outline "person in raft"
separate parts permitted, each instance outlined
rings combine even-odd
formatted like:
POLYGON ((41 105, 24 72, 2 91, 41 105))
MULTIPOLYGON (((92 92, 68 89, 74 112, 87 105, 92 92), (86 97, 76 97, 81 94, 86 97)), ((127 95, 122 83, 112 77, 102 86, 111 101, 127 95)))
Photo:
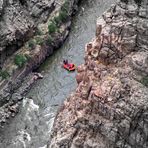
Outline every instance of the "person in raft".
POLYGON ((67 65, 69 68, 75 67, 74 66, 74 64, 72 64, 68 63, 68 62, 67 58, 66 60, 63 60, 63 64, 67 65))

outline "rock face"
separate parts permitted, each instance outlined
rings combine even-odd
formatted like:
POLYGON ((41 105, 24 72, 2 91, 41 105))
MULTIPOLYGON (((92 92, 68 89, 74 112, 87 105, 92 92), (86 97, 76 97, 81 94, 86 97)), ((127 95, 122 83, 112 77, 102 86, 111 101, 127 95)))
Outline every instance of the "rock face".
POLYGON ((135 1, 122 0, 122 1, 111 7, 97 22, 96 38, 86 45, 85 50, 86 53, 85 58, 85 64, 78 67, 78 74, 76 78, 78 83, 78 85, 75 93, 70 96, 64 103, 57 115, 54 125, 48 148, 117 148, 148 148, 148 41, 148 14, 147 9, 148 7, 147 0, 135 1))
POLYGON ((4 0, 6 1, 0 0, 0 64, 2 64, 7 56, 10 55, 20 46, 31 36, 33 35, 33 29, 40 23, 46 20, 53 9, 54 7, 54 0, 41 0, 43 1, 37 0, 4 0))

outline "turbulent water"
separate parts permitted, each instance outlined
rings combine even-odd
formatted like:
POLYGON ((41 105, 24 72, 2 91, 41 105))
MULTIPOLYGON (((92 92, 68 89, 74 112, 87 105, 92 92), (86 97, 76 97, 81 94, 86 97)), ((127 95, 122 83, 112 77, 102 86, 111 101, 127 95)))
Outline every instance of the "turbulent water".
POLYGON ((95 34, 95 29, 96 21, 97 17, 101 16, 103 12, 113 4, 116 0, 88 0, 80 4, 79 10, 73 21, 72 29, 68 38, 62 47, 58 50, 42 64, 39 70, 44 75, 43 79, 38 81, 30 91, 27 96, 30 99, 24 99, 21 105, 22 105, 20 113, 15 117, 7 127, 0 131, 0 148, 46 148, 47 140, 48 142, 55 115, 58 108, 71 92, 75 90, 76 86, 75 76, 75 72, 71 73, 61 68, 61 63, 63 59, 67 59, 71 62, 76 63, 74 64, 79 65, 83 63, 84 53, 84 48, 85 44, 91 40, 95 34))

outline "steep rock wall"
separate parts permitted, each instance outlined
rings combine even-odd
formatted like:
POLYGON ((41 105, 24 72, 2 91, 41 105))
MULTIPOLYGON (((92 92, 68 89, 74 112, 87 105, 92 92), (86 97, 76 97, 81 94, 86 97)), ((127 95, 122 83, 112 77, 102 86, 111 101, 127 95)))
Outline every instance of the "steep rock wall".
POLYGON ((48 147, 51 148, 108 148, 148 148, 148 42, 147 44, 148 36, 148 7, 147 0, 133 1, 122 0, 122 2, 119 2, 104 14, 97 22, 96 37, 89 43, 85 46, 85 63, 78 67, 78 73, 76 77, 78 84, 76 91, 66 100, 60 109, 56 117, 50 141, 48 147))
POLYGON ((46 19, 50 16, 49 15, 54 8, 55 7, 54 2, 56 0, 41 0, 43 1, 37 0, 4 0, 6 1, 1 0, 0 3, 0 65, 2 65, 7 56, 11 55, 12 54, 30 37, 34 34, 34 30, 37 25, 42 22, 47 20, 46 19))

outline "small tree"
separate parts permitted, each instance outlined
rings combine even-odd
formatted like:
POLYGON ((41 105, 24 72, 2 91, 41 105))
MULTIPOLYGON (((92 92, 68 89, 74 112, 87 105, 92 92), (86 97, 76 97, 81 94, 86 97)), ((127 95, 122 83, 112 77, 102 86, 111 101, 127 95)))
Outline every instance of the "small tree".
POLYGON ((44 34, 40 28, 38 26, 37 29, 35 33, 35 35, 43 35, 44 34))
POLYGON ((34 49, 36 45, 36 42, 32 39, 28 41, 28 46, 30 49, 34 49))
POLYGON ((36 44, 41 45, 41 47, 44 43, 44 42, 43 38, 39 37, 36 37, 35 40, 36 40, 36 44))
POLYGON ((57 26, 61 23, 61 21, 59 15, 55 17, 54 18, 53 20, 57 26))
POLYGON ((5 70, 0 70, 0 77, 2 77, 2 79, 6 79, 10 76, 8 72, 5 70))
POLYGON ((51 33, 55 33, 57 29, 57 28, 56 24, 52 21, 53 22, 49 22, 48 27, 48 32, 51 33))
POLYGON ((68 15, 66 11, 61 11, 59 14, 59 18, 61 21, 62 22, 66 22, 66 21, 68 17, 68 15))
POLYGON ((53 41, 51 36, 49 34, 48 37, 46 41, 47 44, 51 44, 52 42, 53 41))
POLYGON ((17 54, 16 56, 15 54, 14 62, 18 67, 22 67, 27 61, 27 57, 21 54, 17 54))
POLYGON ((148 87, 148 76, 146 76, 141 79, 141 83, 147 87, 148 87))
POLYGON ((67 12, 68 12, 69 4, 70 6, 69 1, 64 1, 66 2, 62 5, 61 10, 67 12))

